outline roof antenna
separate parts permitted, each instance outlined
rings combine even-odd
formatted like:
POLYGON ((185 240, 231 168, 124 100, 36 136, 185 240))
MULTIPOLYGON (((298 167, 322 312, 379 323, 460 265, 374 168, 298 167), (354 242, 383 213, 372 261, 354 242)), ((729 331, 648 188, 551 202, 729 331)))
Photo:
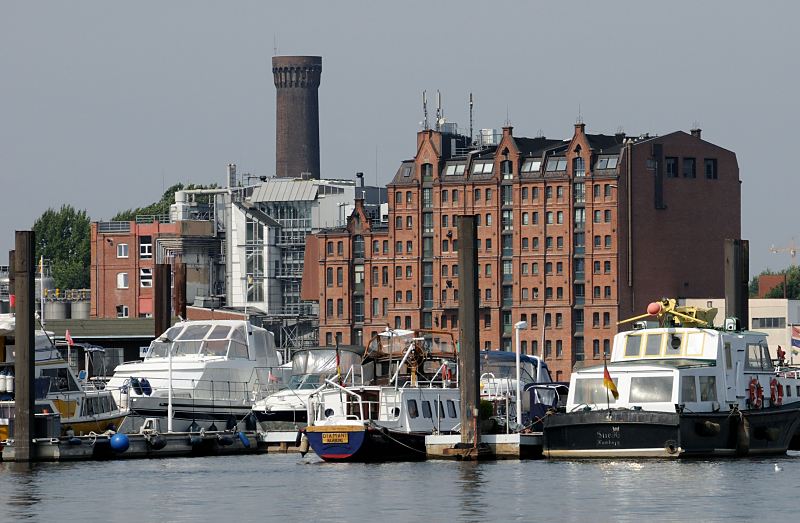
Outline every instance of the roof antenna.
POLYGON ((276 34, 273 34, 273 56, 277 56, 278 52, 277 42, 277 38, 276 34))
POLYGON ((423 106, 423 113, 424 117, 423 124, 423 129, 428 131, 429 127, 427 107, 427 103, 426 90, 423 90, 422 96, 423 106))
POLYGON ((578 114, 576 123, 578 124, 582 124, 584 123, 582 118, 581 109, 581 105, 579 102, 578 107, 578 114))
POLYGON ((508 104, 506 107, 506 116, 505 125, 508 126, 510 125, 509 110, 508 104))
POLYGON ((436 95, 436 104, 437 102, 436 115, 435 130, 440 131, 442 117, 441 104, 441 97, 440 92, 437 88, 436 95))
POLYGON ((472 144, 473 136, 473 95, 470 91, 469 98, 469 135, 470 141, 472 144))

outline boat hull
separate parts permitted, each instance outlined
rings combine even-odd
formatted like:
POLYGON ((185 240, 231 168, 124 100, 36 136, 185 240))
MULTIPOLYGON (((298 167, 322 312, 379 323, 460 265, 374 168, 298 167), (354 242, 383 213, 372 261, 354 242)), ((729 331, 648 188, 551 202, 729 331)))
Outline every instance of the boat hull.
POLYGON ((411 461, 424 460, 426 456, 425 433, 410 433, 393 431, 387 428, 373 425, 368 426, 344 425, 342 426, 312 426, 305 429, 306 436, 312 449, 323 460, 331 462, 366 462, 411 461))
POLYGON ((784 454, 800 424, 800 409, 791 406, 738 412, 670 413, 638 410, 582 411, 548 417, 544 424, 544 456, 552 458, 599 458, 636 457, 677 458, 784 454))
MULTIPOLYGON (((220 400, 214 402, 202 400, 188 401, 184 399, 173 401, 173 430, 177 432, 186 431, 191 431, 192 424, 199 428, 213 431, 212 424, 219 430, 234 428, 240 422, 250 416, 252 411, 250 405, 245 405, 240 402, 233 403, 220 400)), ((167 398, 151 397, 134 397, 130 403, 130 412, 120 430, 127 433, 137 433, 145 420, 149 418, 158 419, 162 430, 166 430, 167 425, 168 403, 167 398)))

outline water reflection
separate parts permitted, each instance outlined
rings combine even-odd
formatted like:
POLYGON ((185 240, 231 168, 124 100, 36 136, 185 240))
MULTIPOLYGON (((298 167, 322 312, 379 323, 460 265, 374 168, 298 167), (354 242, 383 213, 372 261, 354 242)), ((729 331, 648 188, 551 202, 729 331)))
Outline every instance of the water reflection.
POLYGON ((485 484, 483 484, 484 476, 482 464, 478 462, 466 462, 457 462, 459 468, 458 475, 456 498, 458 500, 459 516, 458 520, 465 521, 474 521, 485 520, 487 510, 488 506, 485 500, 487 493, 485 484))
POLYGON ((26 463, 3 463, 1 478, 6 485, 2 492, 0 499, 5 507, 3 514, 13 520, 33 519, 37 517, 35 507, 41 500, 39 493, 39 486, 36 480, 36 464, 26 463))

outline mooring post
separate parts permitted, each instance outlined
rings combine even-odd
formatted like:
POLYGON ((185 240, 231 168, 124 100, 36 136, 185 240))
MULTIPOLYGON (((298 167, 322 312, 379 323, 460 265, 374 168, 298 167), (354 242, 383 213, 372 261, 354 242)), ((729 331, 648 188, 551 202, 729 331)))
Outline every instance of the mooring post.
POLYGON ((10 249, 9 254, 9 265, 8 263, 9 271, 8 269, 9 277, 9 312, 14 314, 15 310, 15 251, 10 249))
POLYGON ((475 449, 480 441, 480 430, 479 407, 480 403, 479 372, 480 364, 478 346, 479 340, 478 317, 478 274, 477 269, 476 220, 474 215, 459 216, 457 229, 458 237, 459 289, 460 293, 459 308, 459 369, 461 400, 461 445, 470 444, 475 449))
POLYGON ((174 269, 173 308, 176 314, 186 320, 187 296, 187 276, 186 265, 183 261, 176 257, 173 267, 174 269))
POLYGON ((749 292, 748 283, 749 273, 749 241, 740 239, 725 239, 724 244, 724 275, 725 281, 726 317, 737 317, 743 330, 749 328, 749 292))
POLYGON ((35 436, 34 431, 35 410, 34 377, 35 354, 34 339, 34 312, 35 308, 34 293, 35 280, 34 271, 34 231, 16 231, 14 261, 15 329, 15 401, 14 448, 16 461, 31 461, 33 457, 32 440, 35 436))
POLYGON ((171 266, 168 264, 155 264, 154 271, 154 308, 155 338, 164 333, 171 325, 172 312, 171 309, 171 266))

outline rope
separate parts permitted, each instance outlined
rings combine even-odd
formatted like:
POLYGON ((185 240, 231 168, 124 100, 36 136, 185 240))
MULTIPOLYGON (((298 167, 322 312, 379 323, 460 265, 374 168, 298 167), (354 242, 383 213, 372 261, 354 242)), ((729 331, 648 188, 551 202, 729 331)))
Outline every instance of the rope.
POLYGON ((412 447, 396 439, 391 436, 387 428, 387 432, 383 432, 379 426, 375 424, 372 420, 369 420, 369 424, 368 426, 372 428, 377 429, 386 437, 396 443, 408 449, 421 454, 426 455, 426 452, 412 447))

